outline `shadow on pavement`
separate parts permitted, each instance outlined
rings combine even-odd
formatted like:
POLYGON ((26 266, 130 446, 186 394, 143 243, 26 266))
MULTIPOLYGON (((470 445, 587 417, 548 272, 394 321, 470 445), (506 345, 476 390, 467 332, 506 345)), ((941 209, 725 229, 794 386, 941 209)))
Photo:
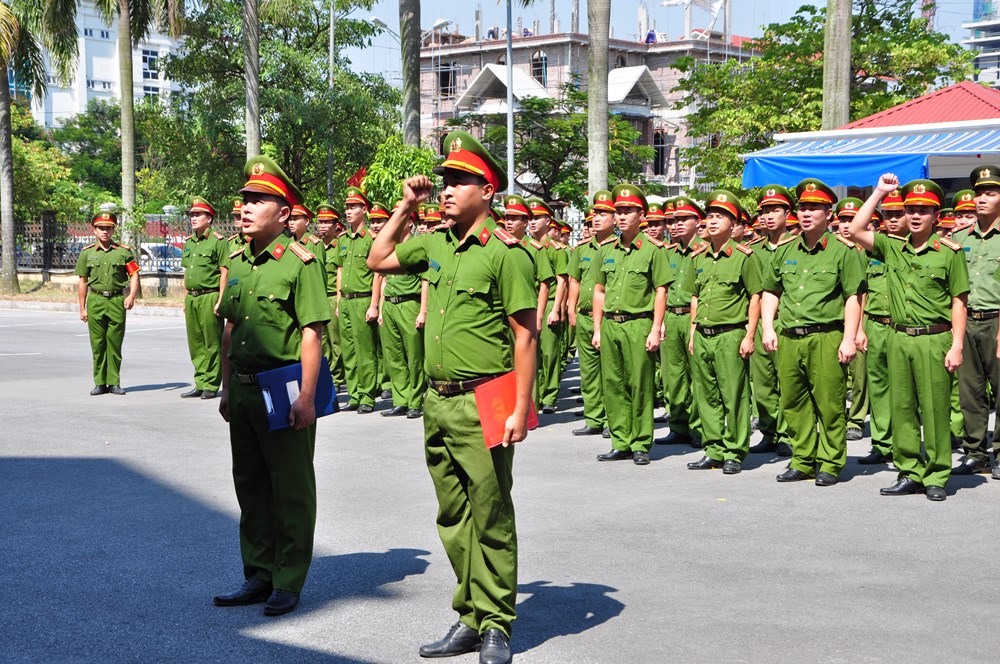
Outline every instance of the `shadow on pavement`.
POLYGON ((3 534, 0 538, 0 580, 7 598, 0 609, 0 624, 4 624, 4 661, 197 661, 260 661, 362 664, 363 660, 264 639, 250 634, 297 618, 345 598, 390 596, 384 586, 426 570, 425 551, 408 549, 317 557, 304 590, 302 606, 287 618, 264 618, 261 606, 222 608, 212 606, 211 596, 236 588, 242 580, 237 521, 113 459, 52 458, 0 458, 0 522, 3 534))
POLYGON ((514 638, 511 644, 516 652, 524 652, 535 648, 555 637, 579 634, 619 615, 626 605, 609 595, 618 589, 609 586, 590 583, 573 583, 568 586, 556 586, 547 581, 538 581, 527 584, 519 584, 519 594, 530 594, 529 598, 519 602, 517 606, 518 619, 514 624, 514 638))
POLYGON ((168 383, 130 386, 124 384, 123 388, 128 392, 166 391, 172 391, 190 387, 192 383, 182 382, 172 382, 168 383))

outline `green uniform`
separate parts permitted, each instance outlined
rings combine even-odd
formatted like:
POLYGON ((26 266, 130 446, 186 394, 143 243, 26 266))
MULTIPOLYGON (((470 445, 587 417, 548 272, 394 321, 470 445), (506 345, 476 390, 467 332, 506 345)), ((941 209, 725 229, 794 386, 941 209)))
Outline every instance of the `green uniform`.
MULTIPOLYGON (((996 222, 984 233, 980 231, 978 224, 955 235, 954 240, 964 247, 970 286, 968 301, 969 313, 963 350, 963 362, 957 373, 958 378, 961 410, 964 417, 963 449, 966 456, 978 460, 987 460, 988 422, 990 412, 1000 400, 1000 364, 997 360, 998 311, 1000 311, 1000 286, 993 277, 1000 260, 1000 228, 996 222)), ((993 430, 994 450, 1000 445, 1000 417, 993 430)))
POLYGON ((696 235, 686 248, 677 243, 667 245, 668 268, 676 275, 676 281, 668 291, 667 306, 664 324, 664 338, 659 348, 661 377, 664 395, 670 416, 670 431, 684 437, 701 436, 700 419, 694 381, 695 360, 688 352, 690 332, 691 291, 686 287, 687 277, 691 267, 692 255, 703 243, 696 235))
MULTIPOLYGON (((495 627, 510 637, 517 591, 517 541, 511 489, 514 446, 486 448, 472 390, 446 397, 431 388, 424 404, 425 454, 438 499, 437 529, 458 581, 452 603, 463 624, 480 633, 495 627)), ((514 366, 508 317, 523 310, 536 311, 537 295, 533 283, 531 258, 513 237, 497 228, 488 217, 462 243, 451 229, 418 236, 396 246, 396 255, 404 271, 424 276, 429 285, 425 341, 425 365, 427 376, 434 381, 463 381, 510 372, 514 366)))
POLYGON ((864 330, 868 340, 868 347, 865 360, 868 382, 868 395, 870 407, 870 424, 872 448, 886 457, 891 455, 892 445, 891 422, 890 381, 888 370, 888 346, 889 338, 892 333, 889 303, 889 285, 887 268, 884 262, 869 256, 867 274, 867 292, 865 306, 864 330))
POLYGON ((81 251, 75 270, 77 276, 86 277, 89 291, 86 301, 89 336, 92 350, 94 383, 98 386, 120 385, 120 370, 126 322, 123 291, 128 285, 130 276, 139 270, 133 251, 130 247, 111 242, 105 250, 98 242, 88 246, 81 251))
MULTIPOLYGON (((555 291, 556 281, 549 254, 544 244, 533 239, 526 234, 519 242, 528 252, 532 259, 534 270, 534 282, 536 294, 543 283, 549 286, 550 298, 547 302, 552 302, 551 295, 555 291)), ((534 388, 536 405, 541 405, 540 394, 544 380, 546 364, 542 354, 542 345, 541 340, 542 332, 547 326, 546 317, 551 308, 546 304, 539 329, 538 358, 535 384, 534 388)))
MULTIPOLYGON (((758 429, 762 435, 762 440, 776 444, 786 443, 790 445, 780 401, 780 387, 777 370, 777 354, 766 351, 762 338, 762 326, 758 326, 755 341, 754 351, 750 359, 750 372, 753 398, 758 419, 758 429)), ((765 235, 761 240, 751 243, 751 247, 758 256, 763 274, 773 270, 773 263, 777 245, 772 245, 765 235)), ((786 232, 779 240, 795 236, 786 232)), ((780 332, 780 325, 776 323, 776 330, 780 332)))
POLYGON ((326 326, 323 338, 323 344, 324 354, 328 361, 334 384, 338 386, 343 385, 345 381, 344 361, 342 355, 340 335, 339 319, 336 313, 337 306, 336 289, 337 268, 336 264, 337 252, 337 240, 333 239, 324 249, 326 280, 326 289, 330 310, 330 321, 326 326))
POLYGON ((646 350, 646 340, 652 329, 655 288, 672 284, 676 277, 670 270, 665 252, 661 251, 662 245, 640 233, 627 246, 620 238, 601 247, 600 266, 595 281, 605 288, 600 348, 603 391, 613 448, 619 451, 648 453, 653 441, 653 385, 655 361, 653 353, 646 350))
POLYGON ((778 318, 781 328, 777 359, 781 403, 793 452, 790 467, 811 476, 818 472, 837 475, 846 462, 846 367, 839 362, 838 350, 843 338, 845 302, 850 296, 862 293, 865 288, 865 269, 861 255, 853 246, 830 232, 824 234, 812 249, 807 248, 804 235, 787 239, 779 243, 771 269, 764 276, 764 288, 781 296, 778 318))
POLYGON ((567 253, 549 238, 545 237, 542 242, 555 278, 550 287, 548 299, 544 312, 538 340, 539 354, 537 394, 538 406, 555 406, 558 395, 563 358, 565 354, 564 337, 564 325, 562 321, 554 325, 549 325, 547 321, 555 306, 558 279, 568 275, 567 253))
POLYGON ((376 321, 366 322, 366 312, 372 304, 372 289, 374 273, 367 267, 367 260, 374 237, 366 226, 361 226, 357 232, 349 230, 338 239, 338 253, 335 263, 341 270, 341 289, 339 305, 341 343, 344 361, 347 387, 352 405, 374 405, 375 396, 381 391, 379 387, 380 379, 376 354, 376 321))
POLYGON ((740 344, 746 335, 751 295, 760 295, 762 289, 759 259, 751 249, 730 239, 716 255, 707 243, 694 252, 684 286, 696 298, 694 346, 695 370, 703 446, 707 457, 720 461, 731 460, 742 461, 748 452, 750 435, 750 417, 749 360, 739 355, 740 344))
POLYGON ((241 511, 240 540, 245 577, 255 577, 285 591, 300 592, 311 562, 316 512, 316 487, 313 463, 316 423, 299 430, 288 428, 268 432, 263 398, 257 385, 237 377, 301 362, 302 328, 315 323, 325 324, 329 319, 322 265, 289 238, 281 234, 254 258, 252 242, 243 251, 230 255, 230 269, 220 312, 232 325, 227 354, 234 373, 229 384, 228 405, 234 483, 241 511))
POLYGON ((215 314, 215 306, 218 301, 222 268, 228 265, 229 245, 221 234, 214 232, 207 232, 204 237, 189 236, 186 240, 181 263, 185 271, 184 275, 186 294, 184 308, 189 352, 194 368, 194 386, 196 390, 218 391, 222 380, 221 355, 223 319, 215 314))
POLYGON ((244 248, 249 243, 249 239, 241 233, 235 233, 227 238, 228 246, 228 254, 230 255, 234 252, 244 248))
MULTIPOLYGON (((594 333, 593 310, 593 292, 600 266, 599 258, 600 246, 595 237, 576 247, 568 267, 569 277, 580 283, 576 315, 576 327, 579 340, 578 348, 581 392, 584 404, 583 410, 586 426, 595 429, 602 429, 606 427, 606 414, 602 386, 600 353, 590 342, 594 333)), ((604 239, 604 245, 615 241, 614 235, 604 239)))
POLYGON ((384 360, 390 380, 394 406, 401 406, 411 410, 422 410, 426 381, 424 370, 423 329, 416 327, 416 319, 420 311, 421 289, 421 280, 418 275, 387 275, 383 292, 382 325, 379 336, 384 360))
POLYGON ((890 334, 888 363, 892 414, 893 463, 899 471, 900 478, 909 478, 924 485, 944 487, 951 473, 950 402, 943 396, 951 393, 953 376, 945 369, 944 359, 953 342, 950 328, 952 299, 969 291, 968 269, 959 244, 939 238, 936 233, 931 235, 925 247, 916 253, 906 238, 875 234, 872 257, 882 260, 888 268, 890 310, 896 329, 890 334), (898 327, 923 328, 926 334, 912 335, 898 327), (947 331, 935 332, 927 326, 947 324, 947 331))

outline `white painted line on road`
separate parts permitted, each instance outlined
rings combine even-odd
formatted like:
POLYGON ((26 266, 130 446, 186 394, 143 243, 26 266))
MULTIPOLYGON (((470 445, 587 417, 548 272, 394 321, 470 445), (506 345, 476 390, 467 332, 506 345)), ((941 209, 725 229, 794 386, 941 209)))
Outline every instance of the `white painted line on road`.
POLYGON ((29 352, 27 353, 0 353, 0 357, 6 357, 27 356, 35 356, 43 354, 39 352, 29 352))
MULTIPOLYGON (((135 329, 126 329, 126 334, 129 334, 139 332, 160 331, 165 330, 169 330, 186 329, 186 326, 172 326, 170 327, 151 328, 134 330, 135 329)), ((85 334, 80 334, 74 335, 77 337, 85 337, 89 336, 89 332, 85 334)))
POLYGON ((53 321, 55 322, 34 323, 14 324, 4 325, 0 325, 0 328, 9 328, 30 326, 53 325, 63 325, 73 323, 77 321, 53 321))

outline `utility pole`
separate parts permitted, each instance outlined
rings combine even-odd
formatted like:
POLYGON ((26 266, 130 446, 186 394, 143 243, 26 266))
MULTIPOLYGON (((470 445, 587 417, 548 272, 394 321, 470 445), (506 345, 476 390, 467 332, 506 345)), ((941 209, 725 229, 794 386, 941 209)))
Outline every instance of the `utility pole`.
MULTIPOLYGON (((329 0, 329 9, 330 13, 329 20, 328 66, 328 88, 332 95, 334 90, 335 70, 335 37, 336 9, 335 0, 329 0)), ((327 156, 327 203, 332 205, 333 201, 333 167, 334 165, 332 139, 332 128, 328 137, 327 156)))
POLYGON ((825 29, 822 126, 823 130, 834 129, 848 123, 850 115, 851 51, 852 24, 851 13, 851 0, 827 0, 827 9, 825 29))

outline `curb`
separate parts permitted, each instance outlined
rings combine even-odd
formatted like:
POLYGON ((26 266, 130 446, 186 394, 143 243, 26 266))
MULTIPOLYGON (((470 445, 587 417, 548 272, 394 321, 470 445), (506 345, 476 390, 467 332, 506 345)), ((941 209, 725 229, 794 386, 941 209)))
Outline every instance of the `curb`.
MULTIPOLYGON (((78 305, 74 303, 59 302, 6 300, 0 300, 0 309, 45 311, 62 312, 78 312, 78 305)), ((134 306, 128 314, 133 315, 168 317, 183 317, 183 307, 173 307, 167 306, 161 307, 141 306, 134 306)))

